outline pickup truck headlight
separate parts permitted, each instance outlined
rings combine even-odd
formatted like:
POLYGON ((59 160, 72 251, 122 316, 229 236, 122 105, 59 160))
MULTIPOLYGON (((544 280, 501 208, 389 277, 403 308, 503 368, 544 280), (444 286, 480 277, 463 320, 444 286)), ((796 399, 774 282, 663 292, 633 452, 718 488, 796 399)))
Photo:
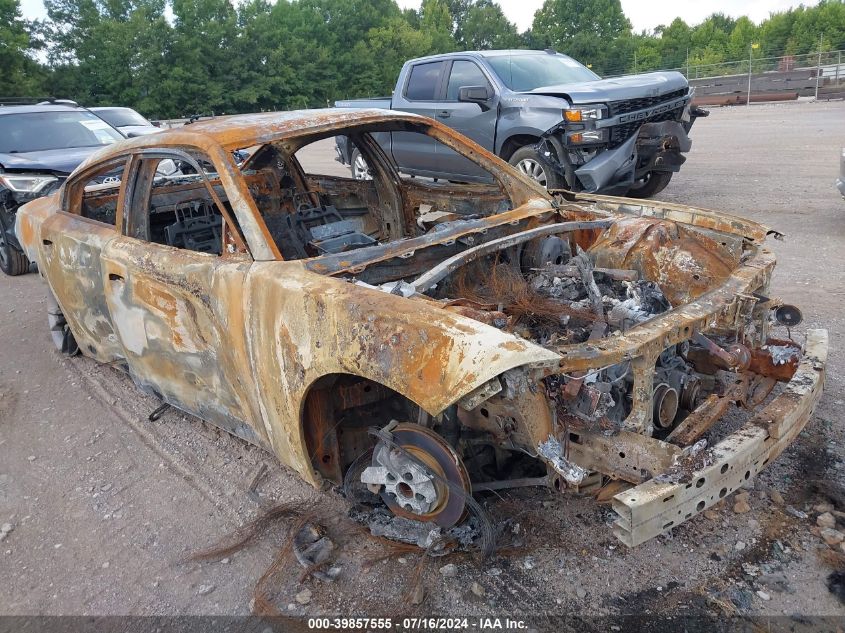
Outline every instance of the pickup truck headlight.
POLYGON ((604 118, 604 108, 599 105, 592 106, 580 107, 575 109, 563 110, 563 115, 566 122, 578 123, 586 121, 598 120, 604 118))
POLYGON ((22 193, 37 193, 42 191, 51 184, 58 180, 55 176, 50 176, 31 174, 2 174, 0 177, 0 184, 15 192, 22 193))
POLYGON ((567 133, 566 137, 569 144, 585 144, 602 143, 606 142, 607 138, 606 129, 599 129, 597 130, 586 130, 575 132, 571 132, 567 133))

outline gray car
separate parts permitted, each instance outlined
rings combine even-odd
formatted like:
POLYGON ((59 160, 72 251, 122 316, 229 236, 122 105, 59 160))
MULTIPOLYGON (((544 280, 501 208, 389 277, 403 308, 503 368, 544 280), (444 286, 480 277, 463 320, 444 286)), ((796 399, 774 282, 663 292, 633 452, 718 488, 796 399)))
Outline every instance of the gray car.
MULTIPOLYGON (((337 107, 373 107, 421 114, 448 125, 514 165, 547 188, 647 197, 661 191, 682 165, 691 146, 688 134, 695 118, 708 113, 691 105, 692 92, 684 76, 676 72, 659 72, 603 79, 575 60, 554 51, 502 50, 452 53, 410 60, 404 64, 391 98, 337 101, 337 107)), ((416 176, 473 182, 482 177, 470 162, 438 143, 396 132, 377 139, 402 172, 416 176)), ((338 139, 338 159, 351 166, 355 178, 368 178, 367 167, 356 148, 343 138, 338 139)))

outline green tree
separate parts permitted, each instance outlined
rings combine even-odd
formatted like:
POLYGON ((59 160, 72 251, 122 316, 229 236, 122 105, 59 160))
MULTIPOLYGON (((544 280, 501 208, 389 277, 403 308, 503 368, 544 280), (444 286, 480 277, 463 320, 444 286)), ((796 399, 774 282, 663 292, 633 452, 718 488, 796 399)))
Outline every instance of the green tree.
POLYGON ((115 0, 107 4, 96 4, 90 0, 47 0, 48 19, 43 28, 45 36, 49 41, 48 54, 52 67, 49 80, 49 91, 58 96, 71 97, 87 105, 131 105, 150 115, 165 112, 169 98, 161 93, 163 78, 171 71, 167 57, 169 52, 171 28, 164 17, 165 0, 115 0))
POLYGON ((682 19, 676 18, 667 26, 660 25, 654 30, 659 37, 659 44, 662 68, 680 68, 686 66, 691 44, 691 29, 682 19))
POLYGON ((44 72, 29 55, 39 45, 31 36, 32 24, 22 19, 19 0, 0 0, 0 83, 6 96, 27 96, 40 94, 43 89, 44 72))
POLYGON ((743 16, 738 19, 730 35, 727 45, 727 58, 730 60, 738 60, 749 55, 749 48, 752 43, 757 43, 757 28, 749 18, 743 16))
POLYGON ((173 0, 174 23, 172 44, 165 56, 170 70, 163 80, 162 93, 169 97, 171 113, 184 116, 196 113, 218 113, 231 112, 233 105, 231 79, 236 71, 235 53, 238 49, 238 31, 237 16, 230 0, 173 0))
POLYGON ((735 20, 718 13, 710 16, 701 23, 691 28, 689 41, 691 61, 707 59, 712 61, 700 63, 713 63, 725 60, 730 35, 735 26, 735 20))
POLYGON ((589 2, 581 2, 577 0, 545 0, 544 4, 535 14, 529 41, 533 47, 551 47, 570 55, 601 73, 606 70, 626 66, 629 61, 620 59, 615 45, 618 38, 631 35, 631 24, 622 11, 620 0, 596 0, 589 2))
POLYGON ((506 18, 500 6, 491 0, 479 0, 468 8, 463 17, 458 31, 455 35, 459 48, 473 50, 517 48, 523 43, 519 35, 516 26, 506 18))
POLYGON ((415 28, 401 17, 394 17, 379 27, 370 30, 360 48, 356 45, 357 52, 363 57, 368 57, 374 61, 371 73, 348 92, 341 94, 345 96, 390 95, 401 67, 407 59, 426 55, 432 51, 432 40, 430 34, 415 28))
POLYGON ((822 50, 829 50, 845 48, 845 3, 840 0, 822 0, 816 7, 808 8, 800 7, 795 12, 795 17, 790 38, 790 43, 795 53, 809 53, 818 51, 820 39, 822 43, 822 50))
POLYGON ((821 38, 824 50, 845 48, 845 1, 821 0, 818 5, 774 14, 757 26, 747 18, 734 19, 715 13, 692 27, 679 18, 648 33, 633 34, 618 0, 547 0, 535 15, 532 29, 520 36, 494 0, 424 0, 420 10, 400 9, 394 0, 215 0, 45 0, 49 19, 34 24, 21 19, 19 0, 0 0, 0 77, 6 94, 51 94, 75 99, 87 105, 129 105, 150 116, 171 117, 200 112, 233 112, 325 106, 340 98, 390 93, 402 64, 409 58, 461 49, 554 47, 607 74, 713 64, 710 72, 726 72, 734 67, 723 62, 746 59, 751 41, 762 44, 755 57, 816 52, 821 38), (48 63, 41 64, 34 53, 43 44, 48 63), (163 17, 172 9, 172 21, 163 17))
POLYGON ((620 0, 595 0, 587 3, 577 0, 546 0, 543 5, 535 14, 532 27, 532 32, 535 38, 545 40, 548 45, 561 47, 581 36, 597 39, 605 43, 631 31, 631 24, 622 11, 620 0))
POLYGON ((453 23, 448 6, 444 0, 423 0, 420 9, 420 30, 427 34, 431 39, 431 53, 437 53, 450 52, 456 50, 456 44, 452 35, 453 23))

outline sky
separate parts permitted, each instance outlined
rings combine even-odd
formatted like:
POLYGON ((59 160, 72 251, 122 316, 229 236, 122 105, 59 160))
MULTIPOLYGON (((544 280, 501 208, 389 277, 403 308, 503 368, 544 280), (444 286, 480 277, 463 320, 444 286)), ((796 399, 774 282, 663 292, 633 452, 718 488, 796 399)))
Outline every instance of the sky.
MULTIPOLYGON (((709 15, 716 12, 721 12, 732 17, 748 15, 756 24, 768 17, 770 13, 780 11, 803 4, 807 6, 817 4, 817 0, 725 0, 621 0, 624 12, 632 22, 635 32, 643 30, 651 31, 655 27, 661 24, 668 24, 678 16, 691 25, 700 22, 709 15)), ((529 28, 533 20, 534 12, 542 6, 543 0, 498 0, 506 16, 522 31, 529 28)), ((46 17, 42 0, 21 0, 23 16, 29 19, 46 17)), ((422 0, 397 0, 399 5, 404 8, 418 8, 422 0)))

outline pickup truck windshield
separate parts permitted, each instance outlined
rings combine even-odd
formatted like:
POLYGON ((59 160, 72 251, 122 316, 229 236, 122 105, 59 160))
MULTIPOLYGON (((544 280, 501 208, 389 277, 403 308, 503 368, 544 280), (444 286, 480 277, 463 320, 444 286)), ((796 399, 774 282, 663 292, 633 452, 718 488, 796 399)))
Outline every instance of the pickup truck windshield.
POLYGON ((544 53, 535 55, 505 55, 488 57, 487 61, 504 84, 510 89, 517 92, 530 91, 542 87, 593 81, 600 79, 595 73, 571 58, 561 55, 553 55, 544 53))
POLYGON ((121 134, 107 123, 91 113, 80 111, 56 111, 0 115, 0 153, 20 153, 108 145, 124 138, 121 134))

